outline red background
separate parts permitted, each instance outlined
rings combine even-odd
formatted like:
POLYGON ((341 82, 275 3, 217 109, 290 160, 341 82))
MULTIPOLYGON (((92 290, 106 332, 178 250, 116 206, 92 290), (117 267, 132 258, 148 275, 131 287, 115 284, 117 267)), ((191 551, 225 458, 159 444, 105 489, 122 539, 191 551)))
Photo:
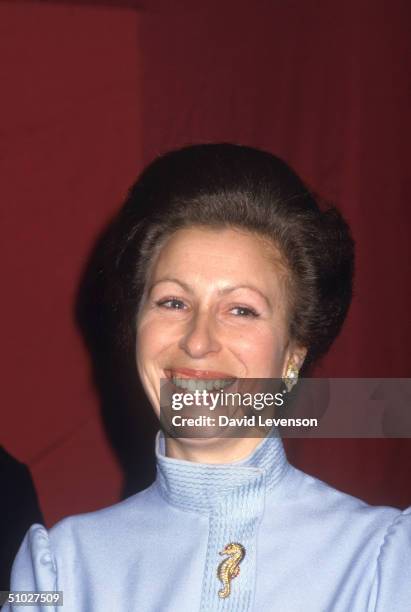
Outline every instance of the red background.
MULTIPOLYGON (((145 163, 169 148, 192 142, 225 140, 262 147, 284 157, 313 188, 339 205, 351 225, 357 244, 357 271, 354 301, 344 331, 316 373, 321 376, 410 377, 411 311, 409 225, 409 110, 410 4, 404 0, 317 1, 203 2, 130 1, 22 2, 0 2, 0 97, 1 247, 1 445, 31 468, 48 526, 65 515, 96 509, 119 499, 123 476, 101 426, 97 396, 91 381, 89 358, 73 320, 73 307, 79 279, 96 238, 145 163)), ((289 458, 302 469, 370 502, 403 506, 411 504, 411 444, 409 440, 288 440, 289 458)))

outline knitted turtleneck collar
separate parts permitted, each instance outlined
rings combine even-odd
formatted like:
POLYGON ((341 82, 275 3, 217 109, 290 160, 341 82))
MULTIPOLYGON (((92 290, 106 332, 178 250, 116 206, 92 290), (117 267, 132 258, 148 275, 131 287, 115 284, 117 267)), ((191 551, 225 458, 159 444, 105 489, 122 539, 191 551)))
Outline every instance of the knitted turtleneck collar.
MULTIPOLYGON (((170 503, 183 509, 207 513, 230 501, 244 502, 256 497, 264 496, 265 491, 273 489, 281 480, 289 467, 281 439, 275 436, 273 429, 258 445, 251 454, 241 460, 225 464, 205 464, 171 458, 165 455, 165 441, 163 432, 159 432, 156 439, 157 481, 162 496, 170 503)), ((243 506, 243 502, 238 505, 243 506)))

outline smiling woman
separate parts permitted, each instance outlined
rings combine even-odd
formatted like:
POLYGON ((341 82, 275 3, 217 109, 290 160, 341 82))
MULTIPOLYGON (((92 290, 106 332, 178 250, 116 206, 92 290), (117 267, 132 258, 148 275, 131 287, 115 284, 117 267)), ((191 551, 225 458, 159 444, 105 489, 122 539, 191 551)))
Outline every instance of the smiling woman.
MULTIPOLYGON (((257 237, 243 230, 194 227, 175 231, 164 244, 151 269, 147 291, 141 302, 137 320, 137 365, 141 381, 159 417, 160 405, 160 379, 165 377, 178 379, 191 378, 216 381, 216 388, 220 388, 220 381, 245 378, 280 378, 285 375, 286 365, 291 362, 300 367, 306 352, 305 348, 295 346, 289 339, 287 326, 285 289, 280 280, 281 274, 270 256, 275 249, 257 237)), ((256 440, 250 437, 242 438, 215 437, 201 443, 200 449, 196 438, 175 439, 166 437, 167 452, 170 456, 208 463, 217 463, 239 459, 256 445, 256 440)))
MULTIPOLYGON (((33 525, 27 533, 13 567, 12 589, 64 592, 64 609, 70 612, 95 612, 118 610, 149 612, 281 610, 285 612, 405 612, 411 610, 411 510, 375 507, 340 492, 292 467, 288 462, 280 439, 272 429, 264 438, 211 436, 202 438, 156 435, 157 479, 147 490, 103 511, 63 519, 48 532, 42 525, 33 525)), ((322 211, 311 193, 285 163, 269 153, 231 144, 196 145, 166 154, 151 164, 136 182, 115 222, 107 256, 105 297, 115 325, 114 343, 135 362, 135 369, 155 413, 160 416, 160 381, 165 378, 177 391, 220 392, 239 380, 282 379, 289 391, 303 372, 328 350, 341 329, 350 303, 353 268, 353 244, 347 225, 335 207, 322 211)))

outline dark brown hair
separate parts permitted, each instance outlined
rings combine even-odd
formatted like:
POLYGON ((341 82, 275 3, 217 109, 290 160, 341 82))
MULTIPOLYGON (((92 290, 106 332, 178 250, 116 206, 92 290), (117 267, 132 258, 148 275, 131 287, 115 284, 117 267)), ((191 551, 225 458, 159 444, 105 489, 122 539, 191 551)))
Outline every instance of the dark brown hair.
POLYGON ((134 346, 136 316, 145 283, 148 266, 165 238, 178 229, 192 226, 227 227, 244 229, 270 239, 280 252, 288 268, 291 280, 292 297, 289 315, 289 336, 308 350, 304 368, 325 354, 341 329, 351 301, 354 260, 354 246, 347 224, 335 206, 322 211, 314 196, 286 163, 270 153, 244 146, 223 143, 188 146, 161 156, 148 166, 132 188, 113 225, 105 267, 106 301, 115 324, 115 340, 124 349, 134 346))

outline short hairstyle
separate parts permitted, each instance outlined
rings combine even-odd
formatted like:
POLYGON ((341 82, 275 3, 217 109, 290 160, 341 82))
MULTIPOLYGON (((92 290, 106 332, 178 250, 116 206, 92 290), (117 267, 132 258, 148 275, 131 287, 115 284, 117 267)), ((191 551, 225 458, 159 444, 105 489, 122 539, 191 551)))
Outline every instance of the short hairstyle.
POLYGON ((131 188, 123 206, 113 223, 105 268, 106 290, 105 294, 110 313, 114 317, 115 341, 123 348, 134 346, 136 318, 150 264, 166 238, 179 229, 196 226, 243 229, 269 239, 279 251, 289 271, 289 334, 299 345, 307 348, 304 370, 325 354, 340 331, 351 301, 354 264, 354 244, 347 224, 338 210, 330 205, 322 211, 315 196, 284 161, 270 153, 246 146, 222 143, 192 145, 165 154, 151 163, 131 188))

